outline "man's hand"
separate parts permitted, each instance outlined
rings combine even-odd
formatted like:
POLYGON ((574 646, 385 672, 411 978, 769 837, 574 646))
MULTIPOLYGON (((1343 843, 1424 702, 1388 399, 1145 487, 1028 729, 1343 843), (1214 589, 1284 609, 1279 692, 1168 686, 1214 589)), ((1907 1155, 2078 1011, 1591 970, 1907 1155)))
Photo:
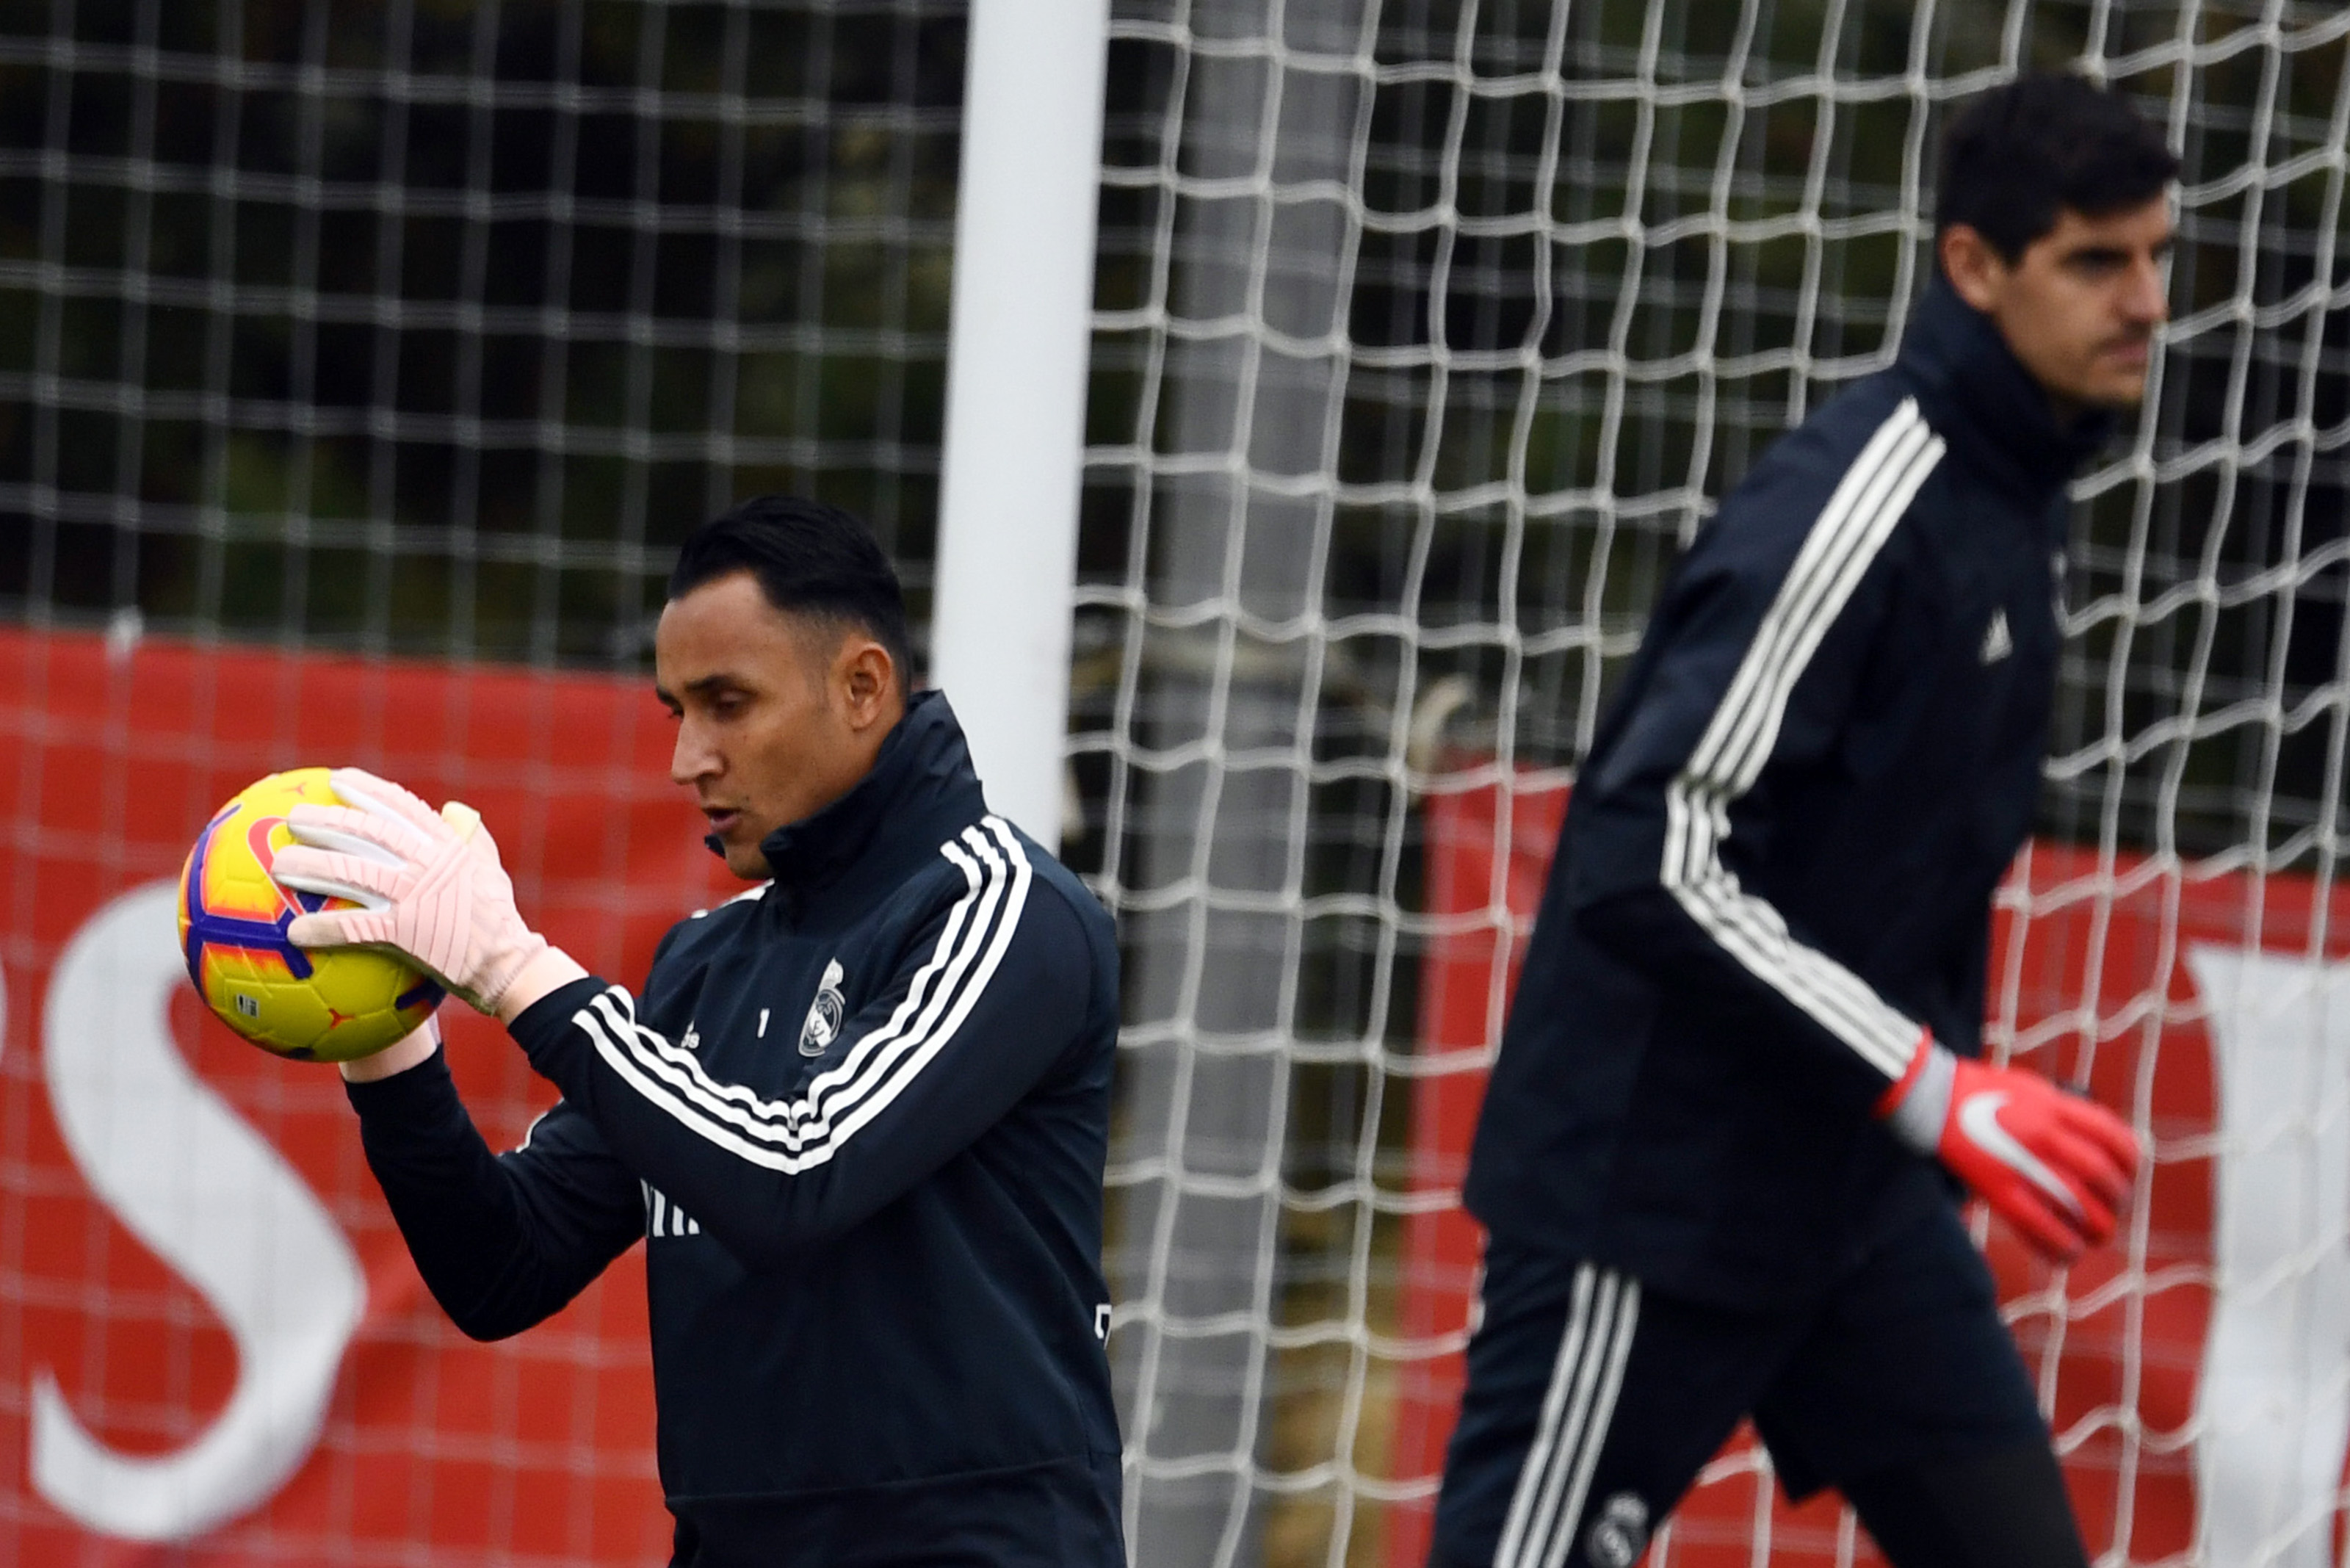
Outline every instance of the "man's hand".
POLYGON ((1877 1113, 1909 1147, 1935 1157, 2045 1255, 2065 1262, 2112 1238, 2118 1210, 2128 1193, 2139 1158, 2138 1143, 2128 1127, 2102 1106, 2071 1094, 2035 1074, 1964 1059, 1928 1040, 1908 1072, 1878 1103, 1877 1113))
POLYGON ((454 802, 440 815, 406 789, 360 770, 344 767, 329 775, 333 789, 349 806, 296 805, 287 816, 294 843, 276 855, 272 876, 284 886, 351 900, 362 908, 301 916, 289 925, 288 937, 303 948, 378 945, 401 953, 480 1011, 509 1019, 537 997, 584 972, 523 921, 494 842, 471 809, 454 802))

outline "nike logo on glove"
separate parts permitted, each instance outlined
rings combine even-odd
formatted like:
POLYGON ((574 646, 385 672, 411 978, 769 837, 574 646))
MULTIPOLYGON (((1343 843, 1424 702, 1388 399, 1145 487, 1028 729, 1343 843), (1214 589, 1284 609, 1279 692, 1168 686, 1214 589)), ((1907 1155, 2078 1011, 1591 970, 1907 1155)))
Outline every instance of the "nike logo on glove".
POLYGON ((2046 1257, 2064 1262, 2110 1241, 2142 1156, 2137 1138, 2126 1123, 2084 1096, 2071 1094, 2032 1071, 1958 1057, 1929 1037, 1922 1042, 1908 1068, 1879 1101, 1877 1113, 1905 1145, 1935 1158, 2046 1257))
POLYGON ((2009 1096, 2002 1090, 1970 1096, 1960 1105, 1957 1115, 1963 1135, 2000 1161, 2018 1172, 2077 1215, 2082 1207, 2074 1192, 1998 1120, 1999 1113, 2008 1103, 2009 1096))

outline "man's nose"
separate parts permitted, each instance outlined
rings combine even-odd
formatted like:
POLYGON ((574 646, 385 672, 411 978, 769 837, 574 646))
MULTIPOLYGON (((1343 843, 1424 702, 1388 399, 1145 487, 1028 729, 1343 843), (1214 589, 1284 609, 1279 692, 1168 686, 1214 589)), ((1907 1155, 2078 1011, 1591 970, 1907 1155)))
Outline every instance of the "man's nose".
POLYGON ((690 718, 681 722, 672 751, 671 775, 673 783, 681 786, 690 786, 698 779, 716 771, 714 757, 698 732, 698 727, 690 718))
POLYGON ((2168 296, 2160 257, 2149 254, 2141 257, 2132 268, 2131 286, 2126 306, 2133 321, 2151 326, 2166 321, 2168 316, 2168 296))

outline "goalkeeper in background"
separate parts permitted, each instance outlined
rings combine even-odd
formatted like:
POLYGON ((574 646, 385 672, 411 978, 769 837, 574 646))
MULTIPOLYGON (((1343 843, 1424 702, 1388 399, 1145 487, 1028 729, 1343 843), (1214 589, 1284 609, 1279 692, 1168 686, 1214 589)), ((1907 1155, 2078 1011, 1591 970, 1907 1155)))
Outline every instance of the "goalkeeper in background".
POLYGON ((2038 1075, 1979 1061, 1991 896, 2033 823, 2057 666, 2067 481, 2142 395, 2163 298, 2174 156, 2126 102, 2071 77, 2039 76, 1988 91, 1964 108, 1943 141, 1935 242, 1939 265, 1893 364, 1823 407, 1760 461, 1680 562, 1577 781, 1486 1099, 1464 1196, 1491 1234, 1466 1389, 1438 1505, 1433 1561, 1444 1568, 1627 1568, 1742 1417, 1752 1414, 1791 1496, 1839 1487, 1897 1568, 2079 1568, 2085 1557, 2034 1393, 1955 1202, 1962 1186, 2055 1261, 2109 1240, 2139 1156, 2125 1123, 2038 1075))
POLYGON ((350 769, 333 776, 348 806, 296 808, 275 874, 287 885, 359 900, 365 909, 306 917, 290 932, 304 946, 369 943, 401 951, 502 1023, 562 1097, 513 1153, 493 1157, 461 1106, 432 1028, 344 1069, 368 1157, 426 1283, 460 1328, 480 1339, 515 1334, 553 1314, 640 1237, 645 1241, 660 1469, 681 1568, 897 1564, 1122 1568, 1118 1443, 1103 1337, 1109 1310, 1098 1261, 1118 986, 1110 919, 1071 873, 988 808, 944 696, 910 692, 900 585, 864 524, 827 506, 764 497, 705 524, 683 545, 656 638, 657 691, 679 723, 671 773, 708 817, 711 847, 755 888, 669 931, 639 992, 590 976, 525 924, 486 831, 467 836, 399 786, 350 769))

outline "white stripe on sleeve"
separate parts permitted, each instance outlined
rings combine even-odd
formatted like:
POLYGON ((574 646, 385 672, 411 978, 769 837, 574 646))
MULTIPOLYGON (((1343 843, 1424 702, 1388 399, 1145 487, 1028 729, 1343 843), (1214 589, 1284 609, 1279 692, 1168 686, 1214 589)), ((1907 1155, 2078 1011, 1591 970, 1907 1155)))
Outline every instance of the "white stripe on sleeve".
POLYGON ((889 1019, 862 1038, 795 1097, 770 1101, 743 1085, 712 1079, 698 1053, 687 1052, 636 1021, 629 993, 615 986, 595 996, 573 1019, 608 1065, 639 1095, 706 1140, 754 1164, 792 1175, 822 1164, 897 1099, 951 1041, 980 1000, 1010 949, 1034 877, 1026 854, 1002 818, 989 816, 939 849, 964 876, 965 890, 950 910, 937 941, 889 1019))
POLYGON ((1719 846, 1730 836, 1730 808, 1758 779, 1779 733, 1792 691, 1826 634, 1947 448, 1908 399, 1875 431, 1813 525, 1690 761, 1667 790, 1667 833, 1659 880, 1713 940, 1889 1079, 1900 1077, 1924 1032, 1841 963, 1794 940, 1783 918, 1765 900, 1744 891, 1721 857, 1719 846))

